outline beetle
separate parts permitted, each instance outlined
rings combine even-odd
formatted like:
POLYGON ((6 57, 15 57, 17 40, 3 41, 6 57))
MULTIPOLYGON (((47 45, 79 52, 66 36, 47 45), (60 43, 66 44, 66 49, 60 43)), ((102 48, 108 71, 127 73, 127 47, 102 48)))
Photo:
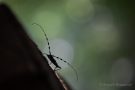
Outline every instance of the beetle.
POLYGON ((48 39, 47 35, 41 25, 40 25, 36 23, 31 24, 33 25, 37 25, 42 31, 47 41, 49 52, 49 54, 45 53, 42 54, 46 54, 46 55, 51 62, 52 63, 56 66, 55 67, 54 71, 56 71, 62 68, 58 65, 58 64, 54 58, 56 58, 64 62, 70 66, 74 71, 76 75, 78 81, 78 75, 76 69, 74 69, 74 67, 69 63, 61 58, 54 55, 52 55, 51 50, 50 44, 48 39))

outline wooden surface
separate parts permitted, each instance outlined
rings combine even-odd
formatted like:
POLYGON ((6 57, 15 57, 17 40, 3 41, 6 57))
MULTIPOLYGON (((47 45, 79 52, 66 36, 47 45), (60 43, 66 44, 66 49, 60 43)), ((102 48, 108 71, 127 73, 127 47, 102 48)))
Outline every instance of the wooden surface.
POLYGON ((6 5, 2 4, 0 6, 0 90, 8 89, 9 90, 13 89, 14 90, 64 90, 64 89, 58 78, 56 76, 54 72, 50 67, 46 59, 47 58, 44 58, 42 54, 34 43, 28 36, 25 32, 24 28, 21 25, 16 18, 12 13, 12 12, 6 5))

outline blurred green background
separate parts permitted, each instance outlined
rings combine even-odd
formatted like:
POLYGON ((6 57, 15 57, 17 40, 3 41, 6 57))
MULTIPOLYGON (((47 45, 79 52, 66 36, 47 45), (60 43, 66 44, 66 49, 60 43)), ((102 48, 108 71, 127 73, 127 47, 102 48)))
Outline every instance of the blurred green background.
POLYGON ((37 23, 41 25, 44 29, 48 36, 51 48, 51 51, 53 54, 62 58, 73 65, 73 66, 77 71, 79 79, 77 82, 76 78, 75 73, 71 68, 71 67, 62 62, 58 60, 57 61, 62 68, 59 72, 64 77, 74 90, 135 90, 134 82, 135 82, 134 74, 135 70, 135 60, 134 62, 135 56, 135 29, 134 31, 135 25, 135 4, 134 0, 2 0, 7 4, 8 4, 22 23, 27 30, 27 32, 34 41, 38 46, 41 51, 48 53, 47 42, 45 38, 43 33, 38 26, 31 24, 33 23, 37 23))

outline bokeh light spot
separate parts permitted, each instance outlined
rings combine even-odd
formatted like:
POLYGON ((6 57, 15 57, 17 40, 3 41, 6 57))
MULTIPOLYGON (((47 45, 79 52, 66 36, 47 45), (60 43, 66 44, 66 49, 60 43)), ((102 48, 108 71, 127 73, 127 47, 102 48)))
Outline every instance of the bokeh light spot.
POLYGON ((90 0, 68 0, 66 4, 66 10, 68 14, 68 15, 73 21, 82 22, 86 21, 92 16, 93 16, 94 11, 94 7, 92 3, 91 4, 90 0))
MULTIPOLYGON (((74 53, 73 48, 70 43, 69 43, 66 41, 62 39, 56 39, 51 41, 50 42, 51 52, 52 54, 61 58, 69 63, 71 63, 73 59, 73 55, 74 53)), ((58 63, 62 68, 69 67, 65 62, 61 61, 58 59, 56 59, 58 63)), ((44 51, 44 52, 49 53, 48 46, 49 45, 46 45, 44 51)))
POLYGON ((128 84, 132 81, 134 74, 133 76, 134 71, 133 73, 134 69, 133 71, 133 66, 129 59, 124 58, 117 60, 113 65, 111 71, 111 79, 113 83, 120 84, 128 84))
POLYGON ((51 34, 52 35, 48 35, 51 36, 49 37, 57 35, 57 33, 59 33, 62 29, 63 31, 63 16, 60 14, 53 12, 45 10, 44 11, 40 10, 42 11, 38 11, 35 15, 34 17, 33 15, 32 23, 37 23, 41 25, 41 26, 45 26, 44 27, 47 32, 50 32, 50 33, 46 33, 49 34, 51 33, 51 34), (52 34, 51 31, 52 32, 53 32, 52 34))
POLYGON ((113 20, 113 17, 109 11, 106 11, 106 14, 101 15, 97 17, 96 18, 88 28, 88 29, 90 33, 91 38, 92 36, 92 40, 93 42, 91 43, 95 44, 95 47, 96 45, 98 49, 102 51, 103 49, 103 51, 107 51, 114 50, 118 48, 120 43, 120 34, 118 30, 116 25, 115 24, 113 20))

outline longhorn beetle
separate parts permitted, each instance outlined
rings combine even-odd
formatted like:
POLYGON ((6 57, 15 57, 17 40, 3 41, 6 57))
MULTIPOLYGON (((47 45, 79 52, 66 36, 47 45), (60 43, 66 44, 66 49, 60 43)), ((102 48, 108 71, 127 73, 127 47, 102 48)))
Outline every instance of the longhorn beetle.
POLYGON ((55 70, 54 68, 55 71, 61 69, 61 68, 58 64, 54 58, 54 57, 64 62, 70 66, 74 71, 76 75, 78 81, 78 76, 77 72, 71 64, 61 58, 54 55, 52 55, 49 41, 46 34, 44 30, 41 26, 42 25, 40 25, 36 23, 31 24, 34 25, 40 26, 39 27, 42 31, 43 32, 45 37, 47 41, 49 52, 49 54, 45 53, 42 54, 46 54, 48 58, 51 62, 52 63, 55 65, 55 70))

